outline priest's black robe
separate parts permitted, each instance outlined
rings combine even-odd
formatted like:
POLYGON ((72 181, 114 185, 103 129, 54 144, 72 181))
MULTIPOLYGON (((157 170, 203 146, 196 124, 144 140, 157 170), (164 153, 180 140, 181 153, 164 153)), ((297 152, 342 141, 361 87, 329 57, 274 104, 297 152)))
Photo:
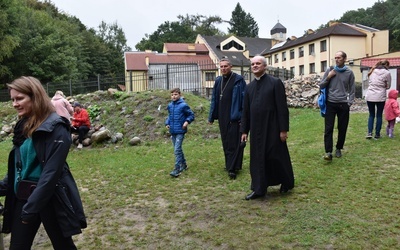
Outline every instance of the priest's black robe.
POLYGON ((236 81, 235 73, 231 73, 228 77, 223 77, 221 84, 223 85, 221 87, 216 89, 220 99, 218 103, 218 118, 219 126, 225 159, 225 166, 226 170, 230 172, 242 169, 243 150, 239 150, 240 140, 240 121, 231 121, 232 92, 236 81))
POLYGON ((263 195, 267 192, 267 187, 282 184, 288 190, 294 188, 294 176, 290 157, 286 141, 282 143, 280 136, 280 131, 289 131, 289 114, 284 85, 280 79, 265 74, 258 80, 256 79, 247 85, 245 92, 241 124, 241 132, 248 134, 250 138, 250 162, 251 188, 257 195, 263 195))

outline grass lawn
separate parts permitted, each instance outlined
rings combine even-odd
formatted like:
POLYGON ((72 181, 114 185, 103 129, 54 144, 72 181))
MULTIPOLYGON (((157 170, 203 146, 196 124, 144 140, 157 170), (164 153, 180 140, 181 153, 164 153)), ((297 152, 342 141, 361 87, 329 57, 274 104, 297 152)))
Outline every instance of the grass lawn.
MULTIPOLYGON (((134 147, 126 146, 77 150, 72 147, 68 160, 81 192, 88 221, 88 228, 80 235, 74 236, 78 249, 270 249, 400 249, 400 204, 399 165, 400 125, 396 126, 395 138, 366 139, 367 113, 352 113, 342 158, 334 158, 331 163, 324 161, 323 122, 318 110, 308 109, 290 109, 291 125, 288 143, 295 175, 295 188, 286 194, 279 194, 279 186, 269 188, 267 198, 259 200, 245 201, 244 197, 250 191, 249 158, 249 145, 245 149, 243 169, 236 180, 230 180, 223 168, 223 154, 219 138, 204 139, 208 128, 196 127, 205 133, 188 133, 183 144, 183 149, 190 168, 178 178, 173 178, 168 175, 173 166, 174 158, 170 140, 163 138, 134 147)), ((5 173, 8 153, 11 147, 11 140, 0 142, 0 173, 5 173)), ((35 241, 35 249, 52 249, 42 230, 35 241)), ((5 240, 7 246, 10 238, 6 235, 5 240)))

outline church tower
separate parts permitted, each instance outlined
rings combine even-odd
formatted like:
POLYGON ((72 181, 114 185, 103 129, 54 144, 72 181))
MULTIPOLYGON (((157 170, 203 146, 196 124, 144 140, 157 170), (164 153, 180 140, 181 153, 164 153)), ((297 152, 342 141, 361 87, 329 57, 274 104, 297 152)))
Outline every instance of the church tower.
POLYGON ((277 23, 273 28, 272 27, 270 34, 271 34, 271 38, 282 42, 286 40, 286 35, 287 31, 285 27, 280 23, 279 24, 279 19, 277 23))

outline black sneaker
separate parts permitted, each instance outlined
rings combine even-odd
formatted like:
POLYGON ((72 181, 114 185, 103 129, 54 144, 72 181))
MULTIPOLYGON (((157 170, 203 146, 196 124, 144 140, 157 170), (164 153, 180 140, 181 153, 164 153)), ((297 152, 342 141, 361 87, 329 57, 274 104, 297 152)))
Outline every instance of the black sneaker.
POLYGON ((366 137, 366 139, 371 139, 372 137, 372 133, 368 133, 366 137))
POLYGON ((382 137, 379 135, 375 135, 374 138, 376 139, 380 139, 382 137))
POLYGON ((180 168, 180 172, 187 170, 188 168, 187 164, 182 164, 180 168))
POLYGON ((329 152, 325 154, 323 158, 323 159, 328 161, 332 161, 332 153, 329 152))
POLYGON ((338 159, 339 158, 343 155, 342 154, 340 149, 336 149, 335 155, 338 159))
POLYGON ((176 177, 180 176, 181 172, 177 169, 174 169, 174 170, 170 172, 170 174, 172 177, 176 177))

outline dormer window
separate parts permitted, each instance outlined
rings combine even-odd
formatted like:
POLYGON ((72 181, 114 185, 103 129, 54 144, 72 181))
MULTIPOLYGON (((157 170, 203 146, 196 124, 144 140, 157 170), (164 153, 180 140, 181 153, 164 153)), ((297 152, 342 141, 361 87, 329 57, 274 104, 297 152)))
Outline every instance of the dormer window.
POLYGON ((237 43, 237 42, 233 40, 223 46, 223 50, 231 50, 231 48, 235 48, 237 50, 242 51, 244 50, 243 46, 237 43))

